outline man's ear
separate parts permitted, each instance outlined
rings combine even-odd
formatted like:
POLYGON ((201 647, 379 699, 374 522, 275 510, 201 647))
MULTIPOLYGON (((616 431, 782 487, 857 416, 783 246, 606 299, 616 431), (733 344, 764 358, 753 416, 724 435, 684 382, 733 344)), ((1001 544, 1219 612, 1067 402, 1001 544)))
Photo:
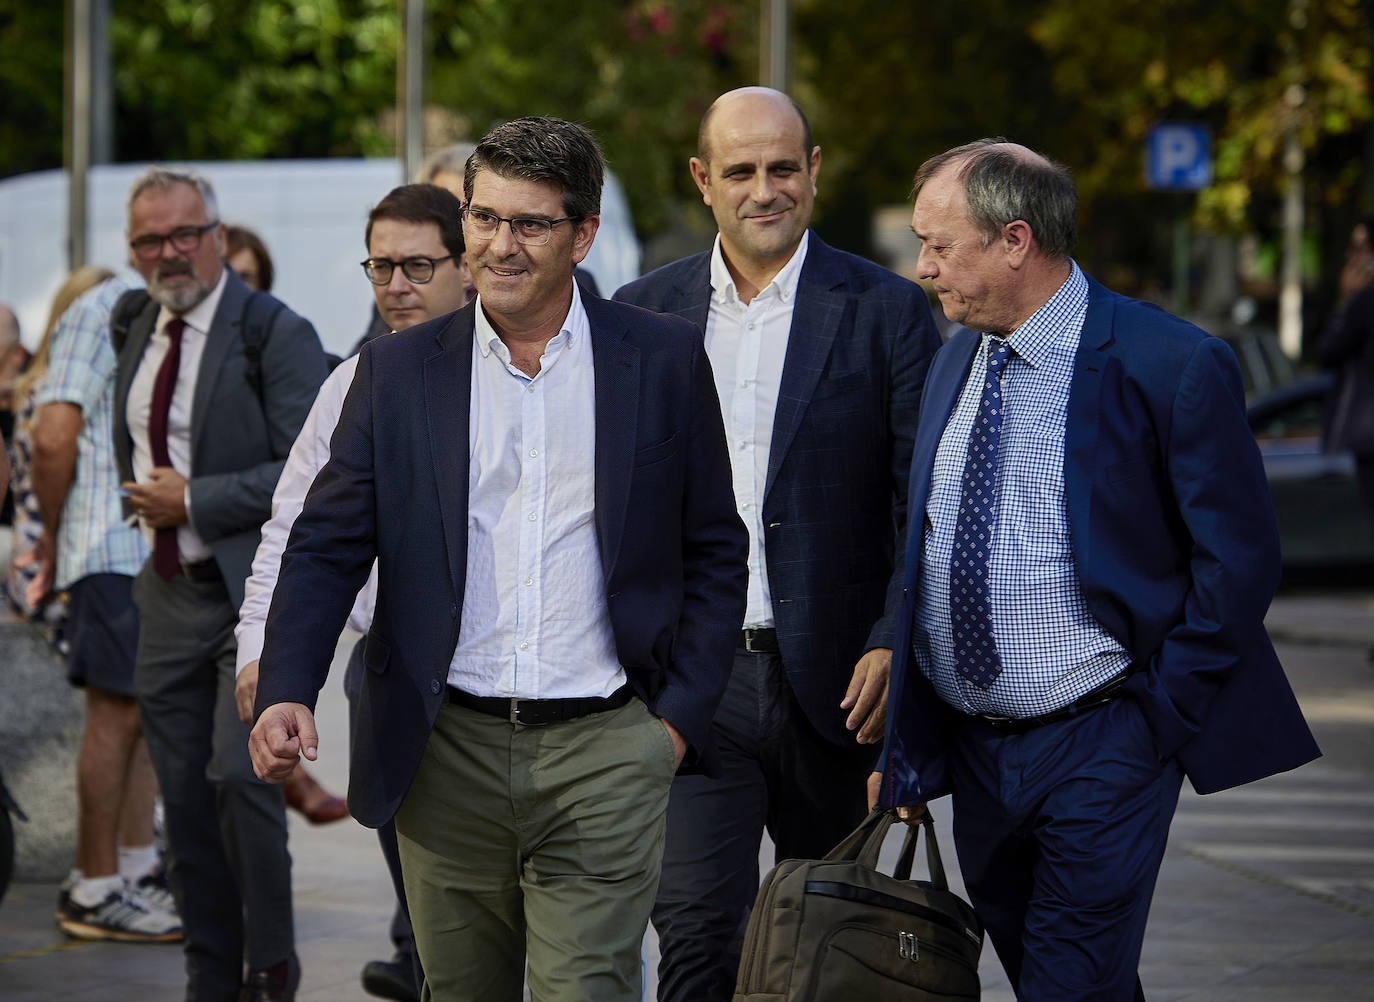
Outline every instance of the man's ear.
POLYGON ((696 156, 689 159, 689 169, 693 179, 702 195, 703 201, 708 207, 712 204, 709 192, 709 166, 707 162, 696 156))
POLYGON ((1012 268, 1018 268, 1026 260, 1034 245, 1034 235, 1029 224, 1023 220, 1017 219, 1003 226, 1000 239, 1009 264, 1012 268))

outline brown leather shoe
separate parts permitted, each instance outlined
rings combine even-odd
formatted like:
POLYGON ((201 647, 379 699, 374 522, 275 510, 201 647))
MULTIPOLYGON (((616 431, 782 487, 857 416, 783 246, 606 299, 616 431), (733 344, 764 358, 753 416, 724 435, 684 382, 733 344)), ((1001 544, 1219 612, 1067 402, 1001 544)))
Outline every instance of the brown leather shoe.
POLYGON ((251 971, 240 993, 240 1002, 294 1002, 296 990, 299 984, 301 974, 298 960, 294 952, 289 957, 268 968, 251 971))
POLYGON ((286 805, 299 812, 315 825, 324 824, 340 820, 348 816, 348 808, 345 800, 329 793, 299 765, 282 787, 286 805))

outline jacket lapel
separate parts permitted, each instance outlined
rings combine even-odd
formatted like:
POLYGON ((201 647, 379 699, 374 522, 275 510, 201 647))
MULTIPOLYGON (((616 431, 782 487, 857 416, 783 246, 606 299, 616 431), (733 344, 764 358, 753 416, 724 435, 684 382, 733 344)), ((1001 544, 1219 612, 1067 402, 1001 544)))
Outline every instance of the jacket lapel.
POLYGON ((766 499, 813 395, 844 317, 848 301, 844 291, 846 276, 837 265, 831 249, 812 233, 797 288, 773 425, 764 495, 766 499))
MULTIPOLYGON (((192 409, 191 441, 192 447, 192 470, 194 474, 195 457, 203 454, 199 446, 209 415, 211 399, 230 347, 241 340, 242 334, 240 328, 244 314, 244 305, 251 292, 229 268, 225 266, 225 288, 208 331, 197 374, 192 409)), ((244 380, 243 391, 251 396, 255 390, 244 380)), ((249 406, 261 409, 261 401, 254 397, 249 406)))
POLYGON ((1111 357, 1103 350, 1113 341, 1114 304, 1101 286, 1089 278, 1089 301, 1074 365, 1066 418, 1064 468, 1066 504, 1071 535, 1077 561, 1081 567, 1087 566, 1091 555, 1091 497, 1096 466, 1099 420, 1104 382, 1103 375, 1111 357))
POLYGON ((641 360, 639 350, 625 341, 627 330, 604 301, 586 298, 582 301, 588 317, 593 355, 595 404, 595 430, 594 491, 595 517, 604 576, 609 581, 623 535, 636 444, 641 360))
POLYGON ((710 274, 711 253, 698 255, 698 261, 684 274, 674 289, 675 300, 665 305, 665 312, 675 313, 695 324, 705 334, 712 293, 710 274))
POLYGON ((435 335, 439 352, 426 358, 423 366, 425 409, 442 525, 452 580, 460 607, 464 590, 468 533, 469 474, 470 462, 469 434, 474 320, 474 306, 470 304, 451 317, 435 335))

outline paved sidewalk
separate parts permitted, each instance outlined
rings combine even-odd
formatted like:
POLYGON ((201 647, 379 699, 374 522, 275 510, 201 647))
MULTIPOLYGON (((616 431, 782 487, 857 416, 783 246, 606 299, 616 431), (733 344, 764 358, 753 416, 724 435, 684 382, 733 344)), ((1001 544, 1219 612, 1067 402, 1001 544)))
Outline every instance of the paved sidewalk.
MULTIPOLYGON (((1302 770, 1211 797, 1199 798, 1185 786, 1152 913, 1142 964, 1142 976, 1150 1002, 1342 1002, 1374 998, 1374 662, 1374 593, 1284 595, 1275 604, 1268 623, 1326 755, 1302 770)), ((391 890, 373 834, 350 821, 315 829, 292 815, 296 919, 303 973, 300 1000, 365 1000, 357 974, 365 960, 387 956, 391 890)), ((52 922, 56 884, 17 884, 0 905, 0 1001, 79 1000, 86 1002, 157 1002, 182 998, 182 958, 178 947, 76 943, 63 937, 52 922)), ((345 787, 345 715, 338 671, 321 699, 322 759, 311 770, 333 790, 345 787)), ((1013 996, 990 949, 983 962, 984 1000, 1010 1002, 1013 996)), ((935 806, 950 877, 956 880, 946 801, 935 806)), ((655 946, 647 945, 651 983, 655 946)))

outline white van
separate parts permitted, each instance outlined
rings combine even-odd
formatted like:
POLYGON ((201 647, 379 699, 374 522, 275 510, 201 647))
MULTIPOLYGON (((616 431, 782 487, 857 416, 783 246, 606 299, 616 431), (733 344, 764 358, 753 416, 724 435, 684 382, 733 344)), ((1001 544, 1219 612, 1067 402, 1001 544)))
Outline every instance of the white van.
MULTIPOLYGON (((267 246, 277 273, 272 293, 314 324, 327 351, 347 355, 367 328, 373 296, 358 264, 367 256, 363 236, 368 211, 402 180, 399 163, 391 158, 190 162, 183 164, 205 175, 214 186, 223 220, 255 229, 267 246)), ((40 339, 52 297, 66 275, 67 179, 63 171, 49 170, 0 179, 0 299, 19 315, 24 343, 32 350, 40 339)), ((127 261, 125 199, 132 182, 149 164, 95 165, 88 174, 88 263, 116 268, 127 261)), ((591 251, 584 263, 606 297, 640 274, 640 251, 624 192, 617 179, 608 172, 603 190, 601 224, 591 251)))

